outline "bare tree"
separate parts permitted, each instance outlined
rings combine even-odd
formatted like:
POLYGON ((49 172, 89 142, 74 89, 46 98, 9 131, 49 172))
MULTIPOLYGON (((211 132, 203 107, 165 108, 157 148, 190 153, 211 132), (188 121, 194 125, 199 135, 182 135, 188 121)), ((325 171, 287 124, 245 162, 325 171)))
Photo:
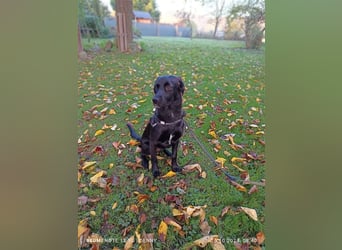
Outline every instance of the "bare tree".
POLYGON ((230 14, 228 18, 231 20, 235 18, 239 18, 244 20, 244 27, 246 46, 247 49, 256 49, 260 47, 262 43, 263 34, 265 30, 265 4, 264 0, 245 0, 242 4, 236 5, 231 9, 230 14))
POLYGON ((224 0, 197 0, 195 1, 199 1, 203 4, 201 5, 206 5, 210 8, 213 8, 212 15, 214 17, 213 22, 214 20, 214 29, 213 36, 215 39, 218 28, 218 27, 222 19, 222 17, 226 15, 227 13, 227 9, 228 1, 224 0))

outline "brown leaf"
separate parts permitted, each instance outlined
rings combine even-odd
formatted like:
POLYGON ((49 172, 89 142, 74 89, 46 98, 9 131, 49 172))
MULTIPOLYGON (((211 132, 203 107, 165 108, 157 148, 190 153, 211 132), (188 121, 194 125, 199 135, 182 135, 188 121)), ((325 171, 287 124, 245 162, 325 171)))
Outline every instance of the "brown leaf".
POLYGON ((226 214, 228 213, 231 208, 231 206, 226 206, 226 207, 222 209, 221 216, 222 217, 226 214))
POLYGON ((209 217, 211 222, 212 222, 217 226, 218 225, 218 221, 217 217, 213 216, 211 216, 209 217))
POLYGON ((248 191, 249 196, 250 195, 258 191, 258 189, 256 185, 251 186, 253 187, 248 191))
POLYGON ((180 231, 182 229, 181 225, 180 225, 172 219, 168 217, 166 217, 165 219, 164 217, 164 222, 168 225, 172 226, 177 230, 175 231, 180 231))
POLYGON ((145 194, 138 194, 137 198, 138 200, 138 205, 141 204, 150 198, 149 195, 145 194))
POLYGON ((260 245, 264 242, 265 238, 265 236, 263 232, 258 232, 256 235, 257 243, 260 245))
POLYGON ((141 213, 139 216, 139 220, 140 224, 142 224, 146 221, 147 217, 145 213, 141 213))
POLYGON ((204 220, 204 221, 200 223, 200 227, 202 235, 209 235, 209 234, 211 230, 211 228, 206 220, 204 220))

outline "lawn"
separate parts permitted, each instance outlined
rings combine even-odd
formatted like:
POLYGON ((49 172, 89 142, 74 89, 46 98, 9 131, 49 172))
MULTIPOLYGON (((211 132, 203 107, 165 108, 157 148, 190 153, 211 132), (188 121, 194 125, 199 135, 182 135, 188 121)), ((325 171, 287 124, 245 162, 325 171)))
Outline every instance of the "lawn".
MULTIPOLYGON (((246 50, 241 42, 229 41, 147 37, 139 40, 143 49, 141 53, 123 54, 115 52, 92 54, 90 60, 79 61, 78 151, 79 155, 78 176, 78 235, 84 249, 100 245, 100 249, 151 249, 152 241, 154 249, 196 249, 195 245, 202 246, 209 242, 204 249, 222 249, 222 244, 227 249, 264 249, 265 197, 265 73, 264 50, 246 50), (152 113, 153 84, 156 76, 174 74, 182 77, 186 87, 183 106, 186 113, 186 121, 189 126, 181 140, 178 162, 182 165, 189 165, 190 172, 165 175, 171 170, 169 160, 161 153, 159 161, 161 172, 167 177, 154 179, 151 172, 141 168, 136 142, 130 138, 126 123, 131 122, 140 134, 152 113), (217 162, 213 163, 194 138, 193 133, 217 162), (232 175, 237 180, 233 181, 225 173, 232 175), (89 244, 91 239, 102 242, 89 244), (89 235, 88 242, 84 242, 89 235)), ((93 41, 84 47, 91 48, 93 41)), ((100 47, 105 42, 98 41, 100 47)))

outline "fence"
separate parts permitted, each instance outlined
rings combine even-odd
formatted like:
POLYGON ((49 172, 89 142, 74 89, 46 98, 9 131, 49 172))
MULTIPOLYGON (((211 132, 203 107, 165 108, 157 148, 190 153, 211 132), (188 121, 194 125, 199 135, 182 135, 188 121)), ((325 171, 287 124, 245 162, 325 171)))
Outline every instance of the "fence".
MULTIPOLYGON (((132 21, 132 25, 134 29, 138 30, 141 34, 143 36, 167 36, 190 37, 191 35, 191 31, 190 27, 186 27, 175 25, 170 24, 148 23, 141 23, 134 21, 132 21)), ((113 32, 115 32, 117 28, 116 27, 116 19, 114 18, 105 18, 104 22, 106 27, 107 27, 113 32)))

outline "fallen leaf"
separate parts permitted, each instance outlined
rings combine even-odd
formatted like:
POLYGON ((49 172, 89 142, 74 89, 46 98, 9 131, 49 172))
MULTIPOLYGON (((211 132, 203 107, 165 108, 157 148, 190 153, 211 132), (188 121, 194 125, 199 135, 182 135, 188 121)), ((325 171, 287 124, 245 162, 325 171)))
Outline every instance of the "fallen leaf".
POLYGON ((259 245, 263 244, 264 240, 265 240, 265 236, 263 232, 258 232, 256 235, 257 242, 259 245))
POLYGON ((211 230, 211 228, 206 220, 205 220, 200 223, 200 227, 202 235, 209 235, 209 234, 211 230))
POLYGON ((196 164, 192 164, 184 166, 182 170, 183 173, 191 172, 195 170, 199 171, 200 172, 202 171, 201 167, 197 162, 196 164))
POLYGON ((112 210, 113 210, 117 207, 118 203, 116 202, 114 202, 112 206, 112 210))
POLYGON ((134 139, 131 139, 127 144, 131 146, 136 146, 140 144, 140 142, 134 139))
POLYGON ((88 228, 88 223, 87 219, 83 219, 85 220, 81 220, 78 225, 78 248, 84 247, 86 243, 86 239, 87 239, 90 233, 90 228, 88 228))
POLYGON ((106 132, 104 130, 100 129, 101 130, 98 130, 95 132, 95 136, 98 136, 103 134, 106 132))
POLYGON ((103 238, 98 234, 92 233, 91 236, 88 237, 87 240, 92 246, 90 249, 91 250, 100 250, 100 245, 103 241, 103 238))
POLYGON ((90 210, 90 215, 92 216, 96 216, 96 212, 92 210, 91 212, 90 210))
POLYGON ((218 221, 217 217, 213 216, 211 216, 209 217, 211 222, 212 222, 217 226, 218 225, 218 221))
POLYGON ((176 231, 180 231, 182 228, 179 224, 172 219, 168 217, 165 217, 163 221, 168 225, 175 227, 176 231))
POLYGON ((233 157, 232 157, 231 161, 232 163, 237 162, 244 162, 247 160, 245 158, 233 157))
POLYGON ((137 179, 136 178, 138 186, 142 186, 143 184, 144 178, 144 176, 145 178, 144 173, 141 173, 137 179))
POLYGON ((214 161, 220 164, 223 169, 224 164, 226 161, 226 159, 224 158, 219 157, 214 161))
POLYGON ((168 228, 167 224, 163 221, 162 220, 159 226, 158 231, 159 239, 163 242, 165 242, 168 228))
POLYGON ((247 192, 247 189, 243 186, 234 181, 230 180, 229 179, 229 183, 234 186, 237 190, 244 192, 247 192))
POLYGON ((218 137, 215 131, 211 129, 210 129, 208 133, 210 135, 215 139, 219 138, 218 137))
POLYGON ((200 175, 202 179, 203 177, 205 179, 207 176, 206 172, 204 170, 203 173, 202 171, 200 175))
POLYGON ((91 172, 95 166, 96 162, 97 161, 93 161, 91 162, 84 162, 83 167, 82 165, 82 170, 85 170, 87 173, 91 167, 92 168, 91 172))
POLYGON ((202 248, 206 247, 208 243, 211 243, 215 241, 219 240, 219 236, 217 235, 207 235, 209 236, 205 236, 200 239, 194 241, 193 244, 202 248))
POLYGON ((79 197, 78 198, 78 205, 85 205, 87 203, 88 199, 88 197, 83 195, 79 197))
POLYGON ((143 203, 144 202, 149 199, 149 196, 146 194, 138 194, 138 198, 137 196, 138 201, 138 205, 143 203))
POLYGON ((169 171, 168 173, 160 177, 164 179, 165 178, 170 178, 177 175, 176 174, 176 173, 172 171, 169 171))
POLYGON ((246 171, 235 164, 232 164, 232 166, 233 166, 239 170, 240 172, 244 172, 246 171))
POLYGON ((251 186, 253 187, 248 191, 249 196, 250 195, 258 191, 258 189, 256 185, 251 186))
POLYGON ((141 213, 139 216, 139 220, 140 224, 142 224, 146 221, 147 217, 145 213, 141 213))
POLYGON ((226 207, 222 209, 221 213, 221 217, 225 216, 224 215, 228 213, 231 208, 231 206, 226 206, 226 207))
POLYGON ((213 250, 225 250, 225 248, 220 239, 215 237, 211 243, 210 241, 210 244, 213 250))
POLYGON ((128 250, 132 248, 134 243, 134 235, 132 235, 126 242, 124 248, 124 250, 128 250))
POLYGON ((105 174, 105 171, 102 170, 100 171, 94 175, 94 176, 90 178, 91 183, 93 184, 97 184, 99 183, 99 179, 105 174))
POLYGON ((258 220, 257 214, 255 209, 253 209, 245 207, 240 207, 249 217, 255 221, 259 221, 258 220))

